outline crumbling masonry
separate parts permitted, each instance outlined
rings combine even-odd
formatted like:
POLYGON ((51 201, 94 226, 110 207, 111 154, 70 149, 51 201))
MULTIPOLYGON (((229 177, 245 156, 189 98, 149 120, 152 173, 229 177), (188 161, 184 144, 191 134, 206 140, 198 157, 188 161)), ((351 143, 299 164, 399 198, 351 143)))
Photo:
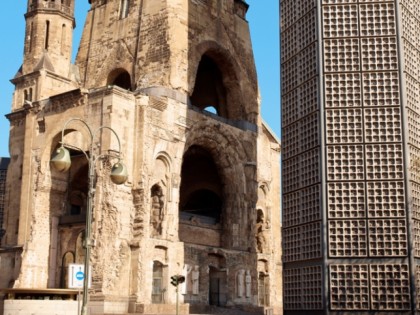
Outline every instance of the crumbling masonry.
MULTIPOLYGON (((91 0, 75 64, 71 64, 74 0, 28 0, 23 64, 12 81, 16 88, 10 115, 10 165, 6 184, 5 233, 2 245, 0 287, 27 288, 65 288, 67 284, 67 268, 70 263, 83 263, 83 242, 88 192, 88 162, 79 149, 91 154, 88 132, 83 125, 71 122, 64 134, 64 142, 72 154, 72 166, 67 173, 59 173, 50 167, 50 157, 60 144, 62 127, 72 117, 82 118, 94 131, 103 126, 110 126, 120 136, 124 163, 128 167, 129 179, 124 185, 116 186, 109 179, 111 159, 100 160, 95 166, 97 175, 93 208, 93 232, 91 314, 170 313, 175 312, 175 289, 170 284, 171 275, 184 274, 187 280, 181 290, 181 312, 203 312, 211 306, 238 308, 261 313, 266 310, 280 315, 282 297, 281 284, 279 142, 261 120, 258 95, 257 79, 246 14, 249 6, 241 0, 91 0)), ((106 129, 101 129, 95 140, 97 152, 114 152, 118 147, 115 137, 106 129)))

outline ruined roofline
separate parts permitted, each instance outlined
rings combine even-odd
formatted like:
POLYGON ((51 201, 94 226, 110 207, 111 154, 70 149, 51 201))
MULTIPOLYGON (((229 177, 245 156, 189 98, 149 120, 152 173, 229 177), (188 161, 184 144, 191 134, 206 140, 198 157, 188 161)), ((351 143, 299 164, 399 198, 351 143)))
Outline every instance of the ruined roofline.
POLYGON ((268 133, 272 136, 276 143, 280 145, 281 147, 281 141, 280 139, 271 128, 268 124, 269 123, 265 122, 262 118, 262 127, 265 128, 268 133))

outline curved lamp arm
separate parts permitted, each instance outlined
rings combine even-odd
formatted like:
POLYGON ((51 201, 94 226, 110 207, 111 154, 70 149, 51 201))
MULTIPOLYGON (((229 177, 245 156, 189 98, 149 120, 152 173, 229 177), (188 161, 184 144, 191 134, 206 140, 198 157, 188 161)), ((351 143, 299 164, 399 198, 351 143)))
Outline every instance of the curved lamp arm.
MULTIPOLYGON (((71 164, 70 152, 64 145, 63 141, 64 137, 64 133, 67 128, 68 124, 73 121, 78 121, 82 123, 88 129, 90 137, 91 144, 91 153, 93 153, 93 143, 96 135, 103 129, 108 129, 114 134, 117 139, 118 145, 118 157, 115 157, 119 160, 113 166, 111 170, 110 177, 112 182, 118 185, 125 183, 128 177, 128 173, 125 164, 121 162, 121 143, 119 138, 115 130, 110 127, 106 126, 100 126, 93 134, 92 130, 86 122, 80 118, 70 118, 65 124, 62 130, 61 135, 61 146, 57 149, 50 162, 53 167, 60 172, 66 172, 70 168, 71 164)), ((97 159, 91 159, 83 149, 76 147, 78 149, 83 153, 90 164, 94 163, 97 159)), ((110 156, 105 154, 99 156, 110 156)))

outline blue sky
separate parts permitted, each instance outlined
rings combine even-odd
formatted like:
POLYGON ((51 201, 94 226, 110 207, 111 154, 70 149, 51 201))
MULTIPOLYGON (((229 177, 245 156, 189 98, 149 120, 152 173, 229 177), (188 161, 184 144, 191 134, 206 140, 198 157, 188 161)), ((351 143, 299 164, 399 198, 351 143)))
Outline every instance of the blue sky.
MULTIPOLYGON (((261 106, 263 118, 277 135, 280 136, 280 106, 279 27, 279 0, 247 0, 250 6, 247 16, 250 26, 255 59, 262 102, 261 106)), ((0 11, 0 27, 2 31, 0 37, 1 44, 0 57, 1 62, 0 71, 0 157, 9 157, 8 147, 9 121, 3 116, 11 111, 11 105, 14 88, 10 81, 14 76, 22 63, 25 22, 24 15, 26 11, 27 0, 3 0, 2 7, 0 11)), ((76 52, 84 22, 84 18, 89 7, 88 0, 76 0, 76 23, 74 48, 76 52)))

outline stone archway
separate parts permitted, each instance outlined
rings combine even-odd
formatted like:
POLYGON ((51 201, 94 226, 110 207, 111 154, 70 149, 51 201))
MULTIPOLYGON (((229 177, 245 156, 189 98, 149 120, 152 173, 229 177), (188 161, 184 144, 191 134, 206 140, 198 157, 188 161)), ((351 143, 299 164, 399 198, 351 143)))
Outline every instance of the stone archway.
MULTIPOLYGON (((212 95, 223 101, 222 108, 218 108, 212 104, 206 104, 214 106, 218 115, 229 119, 250 121, 252 123, 257 123, 257 114, 255 110, 258 106, 256 97, 254 96, 258 94, 257 80, 255 71, 244 73, 242 67, 229 51, 214 41, 203 41, 194 48, 194 57, 190 56, 190 70, 189 85, 191 89, 192 104, 194 104, 194 94, 202 83, 200 78, 207 77, 209 72, 202 72, 203 64, 203 60, 210 59, 212 64, 210 73, 212 78, 211 80, 212 84, 209 85, 204 82, 206 87, 210 86, 213 91, 212 95), (245 87, 239 83, 245 74, 250 80, 252 85, 245 87)), ((200 109, 203 104, 199 104, 200 109)))
POLYGON ((223 76, 218 66, 210 56, 203 55, 198 67, 194 90, 191 96, 191 101, 193 105, 201 109, 205 109, 209 107, 213 107, 216 114, 222 117, 229 118, 228 115, 229 114, 227 100, 227 92, 223 80, 223 76))
MULTIPOLYGON (((184 162, 188 152, 192 148, 199 148, 206 152, 206 159, 211 160, 213 164, 207 163, 212 170, 207 182, 201 185, 199 189, 206 189, 213 197, 214 202, 219 197, 221 206, 220 212, 222 218, 220 222, 221 235, 222 243, 219 247, 228 248, 240 246, 248 247, 251 240, 247 239, 246 226, 239 226, 241 222, 245 222, 249 214, 247 210, 255 206, 257 198, 256 190, 246 188, 252 182, 255 175, 248 172, 245 168, 246 162, 250 160, 254 160, 254 156, 249 156, 246 154, 252 154, 251 151, 245 151, 242 143, 234 133, 227 129, 221 129, 216 122, 210 122, 206 121, 195 125, 187 134, 187 139, 184 151, 184 162)), ((180 198, 181 204, 184 199, 181 192, 180 198)), ((184 179, 181 177, 181 186, 184 179)))

